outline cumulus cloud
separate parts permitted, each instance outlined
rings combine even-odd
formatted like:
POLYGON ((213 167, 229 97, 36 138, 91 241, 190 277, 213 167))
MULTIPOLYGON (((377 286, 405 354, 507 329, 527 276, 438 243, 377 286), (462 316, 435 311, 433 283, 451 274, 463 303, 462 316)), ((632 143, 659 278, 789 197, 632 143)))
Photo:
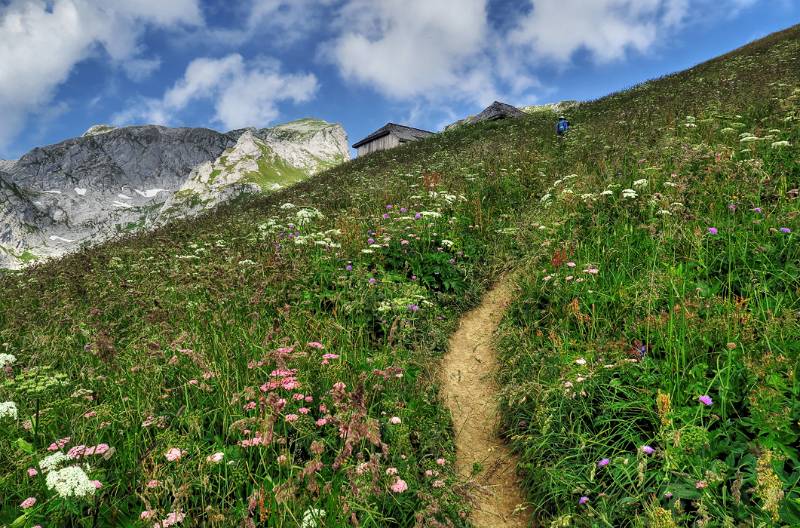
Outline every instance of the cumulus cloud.
POLYGON ((157 67, 157 59, 141 57, 140 36, 149 27, 172 28, 177 26, 202 24, 202 16, 197 0, 139 0, 135 2, 123 0, 11 0, 0 4, 0 113, 0 145, 5 144, 19 132, 31 114, 45 111, 59 85, 66 81, 74 66, 98 51, 103 51, 134 78, 146 75, 157 67))
POLYGON ((437 98, 445 91, 449 96, 484 102, 496 94, 486 47, 490 31, 487 18, 487 0, 391 0, 376 2, 369 0, 350 0, 342 6, 334 23, 339 35, 332 41, 326 44, 323 56, 335 64, 345 79, 372 86, 393 99, 437 98))
POLYGON ((182 78, 166 91, 161 99, 145 99, 132 106, 131 110, 116 115, 113 119, 114 124, 128 124, 134 122, 141 122, 161 124, 172 124, 176 122, 178 114, 195 101, 212 101, 215 111, 213 121, 221 124, 228 129, 267 125, 279 116, 278 104, 283 101, 302 102, 312 99, 318 89, 317 77, 312 74, 285 74, 281 72, 279 62, 267 59, 258 59, 247 63, 240 54, 234 53, 221 58, 196 58, 188 65, 182 78))

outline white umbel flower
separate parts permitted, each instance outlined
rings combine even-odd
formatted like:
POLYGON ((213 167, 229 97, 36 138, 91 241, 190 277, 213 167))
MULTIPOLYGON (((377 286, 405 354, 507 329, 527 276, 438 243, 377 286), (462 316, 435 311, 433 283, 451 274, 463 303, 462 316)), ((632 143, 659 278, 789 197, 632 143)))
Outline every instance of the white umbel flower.
POLYGON ((635 190, 631 189, 623 189, 622 192, 622 197, 625 198, 630 198, 632 199, 637 197, 638 196, 635 190))
POLYGON ((96 489, 95 484, 91 481, 82 468, 78 466, 70 466, 59 470, 49 472, 46 477, 46 484, 49 489, 56 491, 62 498, 73 497, 82 497, 95 494, 96 489))
POLYGON ((56 469, 65 462, 71 460, 71 457, 60 451, 58 451, 46 457, 39 462, 39 467, 46 473, 52 470, 56 469))
POLYGON ((325 517, 326 515, 326 511, 321 509, 313 508, 308 508, 303 514, 301 528, 317 528, 325 517))
POLYGON ((0 353, 0 368, 3 368, 16 362, 16 358, 14 355, 5 353, 0 353))
POLYGON ((646 186, 648 182, 647 179, 640 179, 633 182, 633 186, 637 188, 645 187, 646 186))
POLYGON ((4 418, 9 417, 16 420, 18 416, 18 410, 15 402, 11 401, 4 402, 0 402, 0 419, 4 418))

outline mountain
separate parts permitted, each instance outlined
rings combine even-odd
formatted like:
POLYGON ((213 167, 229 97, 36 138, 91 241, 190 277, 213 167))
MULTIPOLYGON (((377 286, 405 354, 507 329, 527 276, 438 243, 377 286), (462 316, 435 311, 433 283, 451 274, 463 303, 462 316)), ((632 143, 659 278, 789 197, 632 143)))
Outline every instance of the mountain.
POLYGON ((221 133, 206 128, 170 128, 152 125, 117 128, 106 125, 94 125, 81 136, 53 145, 34 149, 17 160, 0 160, 0 267, 18 267, 25 263, 70 252, 87 243, 96 243, 119 235, 165 223, 171 219, 198 213, 245 192, 272 192, 349 159, 347 136, 341 126, 314 119, 304 119, 269 128, 237 130, 221 133))

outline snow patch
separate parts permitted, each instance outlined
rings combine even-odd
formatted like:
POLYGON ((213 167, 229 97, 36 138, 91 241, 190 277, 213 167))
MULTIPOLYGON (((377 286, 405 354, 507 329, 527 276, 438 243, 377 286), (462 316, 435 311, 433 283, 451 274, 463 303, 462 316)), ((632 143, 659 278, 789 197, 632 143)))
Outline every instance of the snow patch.
POLYGON ((54 235, 50 235, 52 236, 49 236, 49 240, 53 241, 57 241, 71 243, 76 241, 69 239, 54 235))
POLYGON ((85 188, 81 188, 78 187, 74 188, 74 190, 77 195, 82 196, 86 195, 87 191, 87 189, 85 188))
POLYGON ((55 194, 62 194, 62 192, 58 190, 46 190, 41 192, 44 192, 42 193, 55 194))
POLYGON ((113 207, 114 206, 124 208, 132 208, 134 207, 130 204, 116 200, 112 202, 113 207))
POLYGON ((133 198, 129 196, 122 194, 118 194, 117 196, 122 199, 125 200, 133 200, 133 198))
POLYGON ((141 196, 147 198, 152 198, 156 196, 159 192, 169 192, 169 190, 165 189, 150 189, 143 191, 141 191, 137 189, 135 189, 136 194, 137 193, 141 196))

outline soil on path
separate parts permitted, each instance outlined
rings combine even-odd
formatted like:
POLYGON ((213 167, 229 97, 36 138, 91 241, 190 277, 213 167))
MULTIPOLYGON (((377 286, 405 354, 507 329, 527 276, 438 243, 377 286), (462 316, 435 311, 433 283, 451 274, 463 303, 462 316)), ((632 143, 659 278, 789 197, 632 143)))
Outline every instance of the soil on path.
POLYGON ((525 502, 516 473, 518 460, 498 434, 499 417, 497 376, 498 362, 491 340, 511 297, 511 280, 501 280, 485 297, 478 307, 464 316, 456 333, 450 339, 448 352, 443 361, 443 392, 454 421, 457 455, 456 468, 461 478, 470 479, 478 485, 471 520, 476 528, 514 528, 530 526, 530 516, 524 509, 525 502), (482 471, 472 478, 474 464, 480 464, 482 471))

